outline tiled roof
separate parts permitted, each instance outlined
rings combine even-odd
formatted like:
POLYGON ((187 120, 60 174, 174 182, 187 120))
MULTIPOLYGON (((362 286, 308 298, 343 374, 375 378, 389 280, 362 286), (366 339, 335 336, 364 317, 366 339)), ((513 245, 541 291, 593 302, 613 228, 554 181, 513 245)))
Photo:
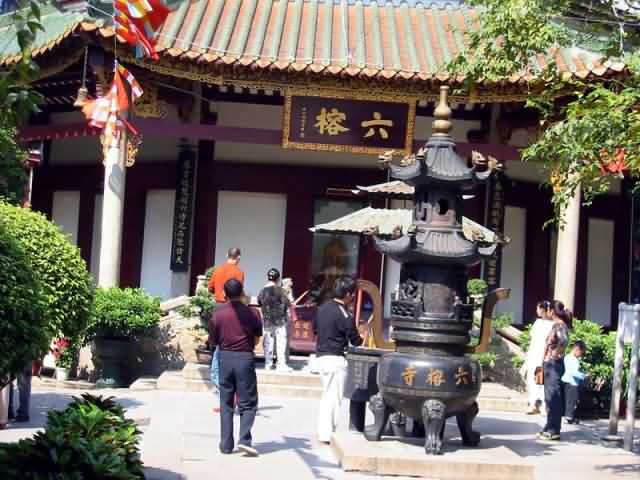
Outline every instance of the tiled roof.
POLYGON ((405 233, 412 221, 412 210, 404 209, 379 209, 367 207, 330 222, 314 226, 310 231, 320 233, 356 233, 360 234, 377 227, 379 236, 391 236, 398 227, 405 233))
MULTIPOLYGON (((57 10, 51 10, 49 11, 44 11, 41 17, 43 26, 45 27, 44 31, 38 30, 33 45, 32 56, 38 56, 52 49, 75 31, 85 17, 77 12, 61 12, 57 10)), ((0 65, 16 61, 21 57, 21 53, 17 40, 16 29, 10 14, 0 15, 0 65)))
MULTIPOLYGON (((206 62, 294 71, 326 72, 335 75, 393 78, 428 80, 433 78, 446 79, 441 67, 463 47, 467 23, 477 20, 477 12, 469 8, 428 2, 411 5, 406 2, 295 0, 194 0, 183 2, 178 9, 171 13, 161 31, 159 39, 161 48, 167 55, 206 62)), ((592 73, 603 76, 609 69, 616 71, 623 69, 623 64, 600 64, 597 56, 579 48, 567 48, 558 52, 556 59, 560 68, 582 78, 592 73)), ((534 67, 544 67, 543 59, 538 58, 534 67)), ((514 74, 511 81, 517 81, 522 77, 514 74)))
MULTIPOLYGON (((441 67, 463 47, 467 22, 473 23, 477 18, 476 10, 447 3, 394 1, 330 0, 185 0, 171 3, 177 7, 168 17, 158 36, 161 56, 209 65, 212 72, 225 67, 233 67, 239 72, 257 70, 321 74, 332 76, 421 81, 449 79, 441 67)), ((600 62, 597 55, 578 48, 565 48, 556 54, 557 64, 561 70, 582 78, 593 74, 599 76, 622 71, 625 65, 619 62, 600 62)), ((78 14, 60 12, 43 18, 46 31, 36 41, 36 54, 48 49, 67 36, 78 26, 78 14)), ((113 28, 94 18, 87 17, 80 28, 113 38, 113 28)), ((0 50, 0 64, 7 63, 18 54, 15 43, 0 50)), ((0 46, 5 45, 12 28, 0 28, 0 46)), ((511 81, 527 80, 534 77, 513 74, 511 81)), ((533 61, 535 68, 544 66, 542 57, 533 61)), ((99 9, 90 8, 88 13, 96 15, 99 9)))
POLYGON ((412 199, 415 192, 414 187, 405 183, 405 182, 396 180, 384 183, 367 186, 357 186, 354 192, 358 194, 380 195, 385 197, 394 198, 401 198, 412 199))

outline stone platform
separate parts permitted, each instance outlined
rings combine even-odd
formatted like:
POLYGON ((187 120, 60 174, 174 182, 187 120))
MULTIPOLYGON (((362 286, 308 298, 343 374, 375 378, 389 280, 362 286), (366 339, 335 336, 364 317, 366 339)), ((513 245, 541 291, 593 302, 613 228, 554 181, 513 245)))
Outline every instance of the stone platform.
MULTIPOLYGON (((424 448, 418 440, 408 439, 383 438, 382 442, 369 442, 360 434, 349 432, 337 432, 333 437, 331 445, 344 471, 353 471, 386 476, 409 476, 424 477, 442 480, 535 480, 535 467, 504 445, 489 445, 485 447, 473 448, 462 447, 459 441, 451 440, 444 448, 445 454, 437 456, 429 456, 424 453, 424 448)), ((455 428, 448 425, 449 430, 455 428)))

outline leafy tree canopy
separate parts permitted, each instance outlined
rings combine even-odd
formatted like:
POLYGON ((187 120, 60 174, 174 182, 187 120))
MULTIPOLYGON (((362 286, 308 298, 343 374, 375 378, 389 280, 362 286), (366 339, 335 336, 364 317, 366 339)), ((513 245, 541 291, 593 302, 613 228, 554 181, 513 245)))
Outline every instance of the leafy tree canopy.
POLYGON ((548 175, 547 183, 553 187, 553 202, 557 219, 561 218, 561 212, 578 188, 582 190, 584 202, 589 204, 595 196, 609 190, 612 177, 623 177, 625 172, 636 178, 640 171, 640 52, 638 48, 640 35, 640 3, 621 0, 593 0, 589 2, 570 0, 472 0, 465 2, 478 8, 478 22, 467 32, 467 47, 447 67, 450 72, 464 76, 463 88, 469 89, 478 82, 506 80, 513 72, 527 72, 536 76, 530 85, 528 105, 537 108, 541 114, 540 135, 522 154, 523 160, 542 160, 548 175), (624 74, 616 77, 579 80, 567 74, 561 74, 553 59, 558 47, 579 47, 602 54, 602 61, 622 61, 627 65, 624 74), (543 70, 534 69, 541 62, 530 62, 534 56, 545 59, 543 70))
POLYGON ((39 67, 31 58, 31 47, 38 30, 43 30, 40 20, 40 9, 38 1, 34 0, 18 2, 21 8, 13 13, 13 19, 16 26, 16 38, 22 53, 21 60, 8 68, 0 71, 0 197, 4 197, 13 203, 19 203, 22 197, 22 190, 26 177, 24 166, 27 154, 15 141, 16 127, 31 114, 38 112, 38 102, 40 98, 37 93, 29 89, 29 83, 37 72, 39 67))

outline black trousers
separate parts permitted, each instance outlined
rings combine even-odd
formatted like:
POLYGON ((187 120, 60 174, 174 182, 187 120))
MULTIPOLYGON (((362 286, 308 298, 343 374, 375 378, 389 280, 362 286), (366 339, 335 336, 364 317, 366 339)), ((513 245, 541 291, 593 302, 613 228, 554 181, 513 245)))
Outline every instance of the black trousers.
POLYGON ((220 350, 219 357, 219 385, 221 416, 221 425, 220 452, 229 453, 234 449, 233 427, 234 405, 234 395, 238 394, 239 400, 240 426, 238 443, 251 446, 252 440, 251 431, 257 411, 258 400, 257 381, 255 367, 255 361, 253 352, 239 352, 220 350))
POLYGON ((576 413, 578 405, 580 387, 565 383, 563 383, 564 388, 565 408, 564 416, 569 419, 573 421, 577 419, 576 413))
POLYGON ((562 360, 544 362, 543 368, 544 370, 544 385, 545 401, 547 408, 547 422, 544 431, 554 434, 559 434, 561 429, 562 416, 564 411, 563 391, 561 378, 564 373, 564 364, 562 360))

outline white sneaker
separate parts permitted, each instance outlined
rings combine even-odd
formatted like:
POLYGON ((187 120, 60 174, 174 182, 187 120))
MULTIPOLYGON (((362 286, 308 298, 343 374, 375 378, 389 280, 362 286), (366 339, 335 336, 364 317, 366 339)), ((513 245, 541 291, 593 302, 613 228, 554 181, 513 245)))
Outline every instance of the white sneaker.
POLYGON ((276 367, 276 371, 281 372, 292 372, 293 370, 294 369, 285 364, 283 365, 279 365, 276 367))
POLYGON ((257 457, 259 455, 257 450, 251 446, 242 444, 239 444, 237 448, 241 451, 247 456, 253 457, 257 457))

